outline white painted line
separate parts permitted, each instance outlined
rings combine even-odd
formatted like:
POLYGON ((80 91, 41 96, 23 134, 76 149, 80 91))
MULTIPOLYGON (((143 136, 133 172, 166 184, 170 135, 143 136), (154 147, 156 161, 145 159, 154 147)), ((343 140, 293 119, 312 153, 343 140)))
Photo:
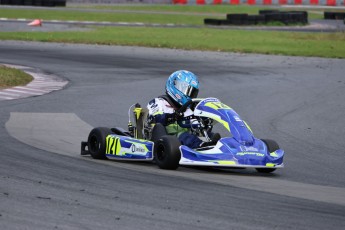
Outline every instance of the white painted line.
POLYGON ((26 90, 30 91, 39 92, 44 92, 42 93, 48 92, 48 91, 37 88, 38 89, 26 87, 14 87, 14 89, 26 90))
POLYGON ((60 88, 60 89, 62 88, 54 85, 36 85, 40 87, 31 87, 29 88, 40 89, 46 91, 47 91, 47 88, 55 87, 56 88, 60 88))
POLYGON ((2 91, 0 91, 0 95, 5 95, 17 97, 19 95, 16 93, 9 93, 2 91))
POLYGON ((0 91, 0 100, 10 100, 29 97, 34 96, 38 96, 46 94, 55 91, 63 89, 64 86, 68 84, 68 81, 61 79, 57 76, 48 74, 40 73, 36 73, 33 68, 28 67, 24 66, 4 64, 6 66, 14 68, 20 69, 31 75, 35 79, 25 86, 18 86, 1 90, 0 91))
POLYGON ((55 90, 59 90, 62 89, 58 87, 52 88, 54 87, 47 88, 49 87, 45 88, 50 91, 48 92, 57 91, 55 90))
POLYGON ((34 85, 40 85, 44 84, 48 85, 49 84, 53 84, 53 82, 38 81, 36 81, 38 82, 34 81, 29 84, 34 85))
POLYGON ((6 92, 10 92, 11 94, 11 92, 23 94, 38 95, 38 93, 25 91, 24 89, 24 91, 22 90, 8 89, 4 90, 6 92))
POLYGON ((43 77, 35 77, 35 81, 44 81, 46 79, 43 77))
POLYGON ((43 82, 39 81, 41 82, 33 82, 29 84, 27 84, 27 86, 31 85, 35 85, 46 84, 46 83, 42 81, 43 82))

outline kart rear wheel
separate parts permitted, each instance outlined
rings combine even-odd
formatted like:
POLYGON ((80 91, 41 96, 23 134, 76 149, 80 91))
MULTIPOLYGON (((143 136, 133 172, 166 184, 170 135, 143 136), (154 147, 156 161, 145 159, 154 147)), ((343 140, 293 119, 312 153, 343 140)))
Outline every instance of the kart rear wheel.
POLYGON ((163 169, 174 170, 178 168, 181 156, 179 148, 181 144, 177 137, 173 136, 172 136, 167 135, 163 136, 155 142, 154 154, 155 160, 159 168, 163 169))
MULTIPOLYGON (((262 140, 266 145, 268 149, 268 150, 270 153, 275 151, 279 149, 280 149, 280 148, 276 141, 268 139, 262 139, 262 140)), ((257 171, 261 173, 270 173, 276 170, 276 168, 256 168, 257 171)))
POLYGON ((87 144, 88 146, 88 150, 93 159, 106 159, 106 154, 105 156, 106 148, 106 137, 113 132, 108 128, 104 127, 98 127, 100 128, 95 128, 91 131, 89 135, 87 144))

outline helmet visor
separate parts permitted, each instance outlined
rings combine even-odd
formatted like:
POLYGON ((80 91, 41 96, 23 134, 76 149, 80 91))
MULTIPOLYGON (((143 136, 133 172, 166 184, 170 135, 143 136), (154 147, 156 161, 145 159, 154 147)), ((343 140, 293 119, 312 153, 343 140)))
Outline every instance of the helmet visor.
POLYGON ((187 82, 177 80, 176 79, 175 84, 176 89, 177 89, 185 95, 191 98, 196 98, 198 94, 198 89, 188 84, 187 82))

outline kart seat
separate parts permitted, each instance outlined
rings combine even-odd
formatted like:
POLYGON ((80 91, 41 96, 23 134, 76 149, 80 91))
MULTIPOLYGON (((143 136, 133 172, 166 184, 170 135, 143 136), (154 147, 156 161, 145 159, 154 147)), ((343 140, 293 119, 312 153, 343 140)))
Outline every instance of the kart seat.
POLYGON ((124 136, 131 136, 129 132, 120 127, 114 127, 116 128, 111 128, 111 130, 114 134, 124 136))
POLYGON ((139 139, 143 139, 144 137, 144 127, 145 121, 148 115, 148 109, 146 108, 141 108, 141 110, 139 118, 135 117, 137 137, 139 139))
POLYGON ((158 124, 155 124, 152 130, 151 139, 151 141, 155 142, 159 140, 162 136, 167 135, 168 135, 168 134, 165 127, 160 123, 156 123, 158 124))

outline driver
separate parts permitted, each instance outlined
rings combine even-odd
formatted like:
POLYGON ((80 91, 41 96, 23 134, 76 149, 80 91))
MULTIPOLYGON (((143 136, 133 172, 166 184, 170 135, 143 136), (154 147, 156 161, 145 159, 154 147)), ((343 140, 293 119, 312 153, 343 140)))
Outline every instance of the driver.
MULTIPOLYGON (((211 141, 205 142, 200 139, 196 135, 192 134, 188 128, 183 128, 178 125, 176 121, 176 115, 175 111, 182 107, 186 103, 193 98, 197 97, 199 89, 199 84, 198 77, 189 71, 184 70, 180 70, 171 74, 168 79, 165 86, 166 94, 158 97, 150 101, 147 106, 149 113, 149 123, 160 123, 165 127, 168 134, 177 136, 182 145, 185 145, 193 149, 214 145, 220 139, 220 135, 218 133, 213 135, 211 141)), ((192 115, 193 111, 188 107, 182 116, 186 117, 192 115)))

